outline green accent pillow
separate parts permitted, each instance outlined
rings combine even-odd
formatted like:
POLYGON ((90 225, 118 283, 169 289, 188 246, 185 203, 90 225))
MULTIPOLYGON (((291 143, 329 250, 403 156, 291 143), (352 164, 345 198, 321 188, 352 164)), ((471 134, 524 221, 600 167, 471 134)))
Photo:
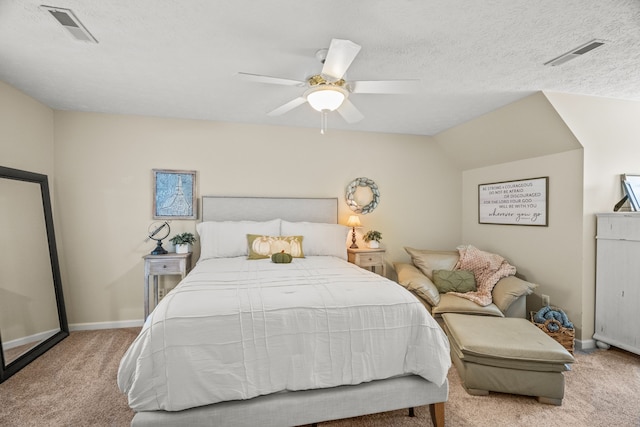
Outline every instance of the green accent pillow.
POLYGON ((272 236, 247 234, 248 252, 248 259, 261 259, 270 258, 272 254, 279 253, 283 251, 295 258, 304 258, 304 255, 302 246, 303 236, 272 236))
POLYGON ((272 262, 277 263, 291 263, 292 259, 292 257, 293 256, 283 251, 278 253, 274 253, 271 257, 272 262))
POLYGON ((465 270, 433 270, 433 281, 440 293, 455 292, 463 293, 477 290, 475 278, 473 272, 465 270))

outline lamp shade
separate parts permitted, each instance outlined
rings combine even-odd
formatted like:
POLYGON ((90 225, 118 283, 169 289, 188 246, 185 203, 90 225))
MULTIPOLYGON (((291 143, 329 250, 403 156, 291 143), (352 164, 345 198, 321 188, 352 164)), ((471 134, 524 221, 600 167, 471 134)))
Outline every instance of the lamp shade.
POLYGON ((349 227, 360 227, 361 225, 360 221, 359 216, 355 215, 351 215, 348 220, 347 225, 349 227))
POLYGON ((311 107, 318 111, 333 111, 339 108, 342 104, 346 97, 345 93, 335 87, 331 86, 326 87, 320 86, 309 92, 306 96, 307 101, 311 107))

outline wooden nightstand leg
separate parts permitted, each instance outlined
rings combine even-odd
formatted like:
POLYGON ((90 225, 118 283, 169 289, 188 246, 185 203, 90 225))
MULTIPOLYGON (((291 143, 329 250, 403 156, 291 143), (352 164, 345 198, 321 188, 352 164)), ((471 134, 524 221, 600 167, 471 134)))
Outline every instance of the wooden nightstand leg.
POLYGON ((144 319, 145 321, 149 314, 149 274, 145 275, 144 294, 144 319))
POLYGON ((158 287, 159 279, 157 275, 155 275, 153 276, 154 288, 153 292, 154 304, 154 308, 157 306, 158 302, 158 287))

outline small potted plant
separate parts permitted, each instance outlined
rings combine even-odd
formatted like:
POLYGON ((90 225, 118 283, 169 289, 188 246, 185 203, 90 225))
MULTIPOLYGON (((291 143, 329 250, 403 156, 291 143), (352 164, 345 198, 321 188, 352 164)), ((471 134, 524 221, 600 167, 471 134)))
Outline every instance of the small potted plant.
POLYGON ((375 230, 370 230, 363 236, 363 240, 368 244, 369 248, 376 249, 374 248, 379 248, 380 244, 379 243, 382 238, 382 236, 380 232, 375 230))
POLYGON ((170 241, 176 248, 176 253, 187 253, 190 251, 191 247, 190 247, 196 240, 195 236, 191 233, 187 232, 183 232, 185 233, 178 234, 171 238, 170 241))

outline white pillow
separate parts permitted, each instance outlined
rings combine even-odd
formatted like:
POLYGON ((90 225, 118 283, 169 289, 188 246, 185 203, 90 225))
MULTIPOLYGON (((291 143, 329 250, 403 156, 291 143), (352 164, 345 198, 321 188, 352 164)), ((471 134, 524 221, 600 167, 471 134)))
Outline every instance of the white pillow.
POLYGON ((349 228, 343 225, 337 224, 302 222, 289 222, 283 220, 281 226, 281 235, 296 235, 303 236, 304 240, 304 250, 305 256, 333 256, 347 260, 346 242, 349 228))
POLYGON ((201 252, 200 259, 246 256, 248 255, 247 234, 272 235, 278 236, 280 233, 281 219, 261 222, 255 221, 226 221, 216 222, 212 221, 197 223, 196 229, 200 237, 201 252))

